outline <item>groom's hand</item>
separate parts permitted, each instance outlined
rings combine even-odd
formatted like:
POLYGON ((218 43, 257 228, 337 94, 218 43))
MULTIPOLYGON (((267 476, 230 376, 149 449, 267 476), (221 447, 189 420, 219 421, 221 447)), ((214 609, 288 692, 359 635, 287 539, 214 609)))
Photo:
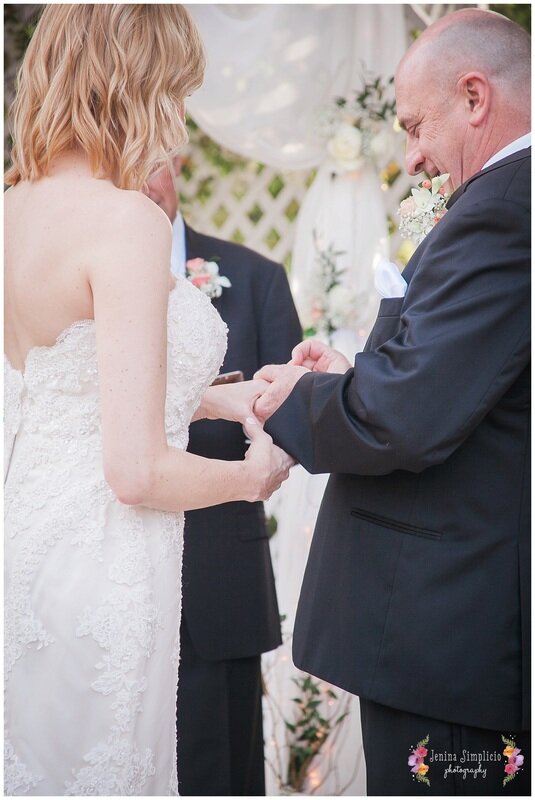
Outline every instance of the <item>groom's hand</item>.
POLYGON ((338 373, 343 374, 353 366, 341 353, 317 340, 311 339, 306 339, 295 347, 292 352, 292 358, 289 363, 293 365, 303 366, 313 371, 317 372, 338 373))
POLYGON ((254 413, 262 422, 266 421, 279 407, 287 398, 300 378, 311 370, 304 367, 289 364, 285 365, 269 365, 264 367, 255 374, 255 380, 262 380, 270 384, 254 404, 254 413))

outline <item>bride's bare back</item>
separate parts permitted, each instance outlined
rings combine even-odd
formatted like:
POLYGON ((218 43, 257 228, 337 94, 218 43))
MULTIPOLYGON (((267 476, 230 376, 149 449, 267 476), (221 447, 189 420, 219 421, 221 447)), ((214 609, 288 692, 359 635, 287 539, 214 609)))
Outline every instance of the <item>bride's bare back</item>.
POLYGON ((5 278, 4 289, 5 349, 7 357, 14 368, 23 371, 27 354, 34 346, 52 346, 57 337, 75 321, 94 318, 93 292, 91 286, 91 272, 104 257, 107 238, 113 240, 118 229, 128 236, 128 216, 132 205, 146 205, 148 227, 154 215, 152 207, 140 193, 119 190, 110 181, 94 178, 85 159, 73 153, 57 161, 50 175, 34 182, 22 181, 5 193, 5 278))

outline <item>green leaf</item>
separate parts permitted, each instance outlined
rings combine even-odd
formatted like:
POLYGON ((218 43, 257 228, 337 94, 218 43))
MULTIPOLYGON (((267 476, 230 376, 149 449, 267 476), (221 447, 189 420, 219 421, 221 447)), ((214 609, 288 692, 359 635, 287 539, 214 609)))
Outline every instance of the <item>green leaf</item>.
POLYGON ((426 776, 416 773, 415 777, 417 781, 424 783, 429 786, 430 786, 430 782, 428 778, 426 776))
POLYGON ((429 734, 427 734, 426 737, 425 737, 417 743, 416 747, 423 747, 427 745, 429 741, 429 734))

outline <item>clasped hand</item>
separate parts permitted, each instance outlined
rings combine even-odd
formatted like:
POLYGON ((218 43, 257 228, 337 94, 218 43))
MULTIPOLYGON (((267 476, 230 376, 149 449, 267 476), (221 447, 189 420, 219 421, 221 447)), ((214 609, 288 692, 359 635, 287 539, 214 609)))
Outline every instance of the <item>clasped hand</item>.
POLYGON ((203 415, 211 419, 220 418, 244 424, 248 417, 254 416, 263 423, 273 414, 288 397, 301 377, 311 372, 319 372, 344 374, 352 365, 341 353, 317 340, 309 339, 302 342, 293 349, 290 363, 264 366, 256 373, 253 380, 227 385, 214 386, 209 388, 203 401, 203 415))
POLYGON ((317 340, 309 339, 302 342, 293 349, 291 361, 285 365, 267 365, 255 374, 255 378, 263 381, 269 384, 254 402, 254 413, 264 423, 280 406, 288 397, 301 377, 310 372, 338 373, 342 374, 352 367, 349 361, 339 352, 317 340))

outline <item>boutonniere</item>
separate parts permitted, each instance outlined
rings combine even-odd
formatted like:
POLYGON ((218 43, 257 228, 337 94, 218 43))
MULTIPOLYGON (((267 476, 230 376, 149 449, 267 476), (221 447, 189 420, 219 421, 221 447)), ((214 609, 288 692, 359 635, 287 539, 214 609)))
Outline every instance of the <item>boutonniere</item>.
POLYGON ((194 285, 209 297, 213 299, 221 296, 223 288, 231 288, 231 283, 227 277, 219 274, 219 267, 215 260, 206 260, 202 258, 194 258, 186 261, 186 278, 194 285))
POLYGON ((411 196, 401 202, 398 212, 400 218, 399 231, 403 238, 408 239, 418 245, 442 218, 447 212, 446 205, 449 195, 443 186, 449 178, 449 174, 444 174, 431 179, 427 179, 421 182, 418 187, 411 190, 411 196))

